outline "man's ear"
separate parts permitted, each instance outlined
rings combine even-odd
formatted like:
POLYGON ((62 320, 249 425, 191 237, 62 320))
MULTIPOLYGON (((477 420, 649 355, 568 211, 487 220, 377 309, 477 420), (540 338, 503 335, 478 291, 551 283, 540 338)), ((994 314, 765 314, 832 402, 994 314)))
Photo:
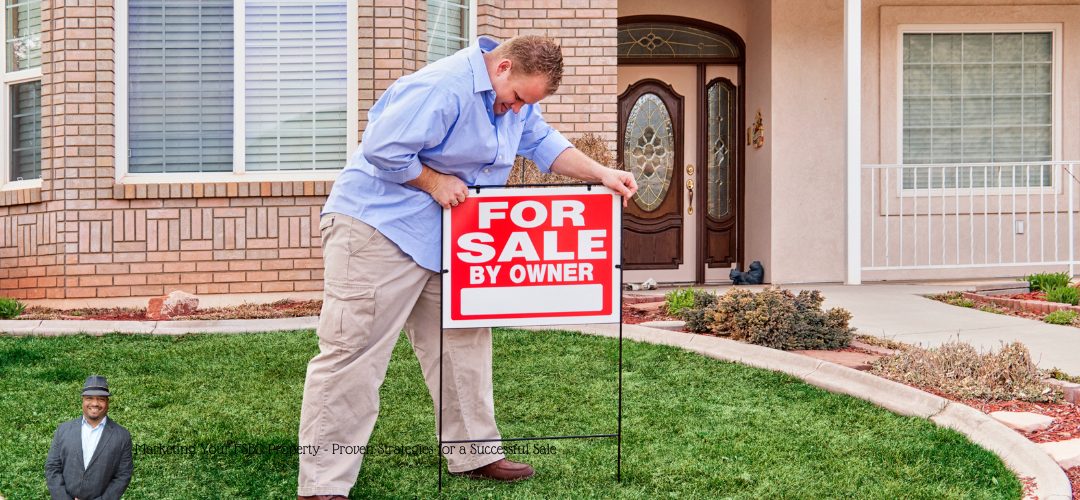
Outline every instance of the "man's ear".
POLYGON ((508 59, 502 59, 497 66, 497 76, 502 74, 504 72, 512 70, 512 60, 508 59))

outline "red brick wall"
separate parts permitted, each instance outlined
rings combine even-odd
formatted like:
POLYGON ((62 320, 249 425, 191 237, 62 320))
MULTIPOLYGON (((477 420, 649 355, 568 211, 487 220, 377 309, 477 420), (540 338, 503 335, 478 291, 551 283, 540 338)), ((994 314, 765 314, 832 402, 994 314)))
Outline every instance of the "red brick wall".
MULTIPOLYGON (((332 183, 323 181, 232 183, 116 184, 114 168, 115 124, 113 0, 43 2, 42 123, 42 188, 0 192, 0 295, 25 299, 75 299, 152 296, 178 289, 201 294, 321 291, 323 274, 317 217, 332 183)), ((566 57, 566 75, 559 93, 544 101, 546 119, 569 136, 593 131, 613 143, 616 129, 615 0, 479 0, 479 32, 503 39, 526 33, 544 34, 560 40, 566 57)), ((359 6, 359 125, 362 131, 371 105, 394 80, 423 66, 426 60, 426 0, 375 0, 359 6)))

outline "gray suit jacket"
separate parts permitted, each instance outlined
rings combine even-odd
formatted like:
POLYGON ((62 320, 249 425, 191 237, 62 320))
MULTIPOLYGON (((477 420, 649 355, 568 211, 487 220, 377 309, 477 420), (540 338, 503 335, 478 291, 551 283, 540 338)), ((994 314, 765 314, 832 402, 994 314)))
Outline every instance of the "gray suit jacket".
POLYGON ((82 500, 107 499, 119 499, 126 489, 133 474, 132 443, 130 433, 112 419, 108 419, 88 467, 84 471, 81 432, 82 416, 59 425, 54 434, 45 465, 45 474, 49 491, 53 499, 69 500, 76 497, 82 500))

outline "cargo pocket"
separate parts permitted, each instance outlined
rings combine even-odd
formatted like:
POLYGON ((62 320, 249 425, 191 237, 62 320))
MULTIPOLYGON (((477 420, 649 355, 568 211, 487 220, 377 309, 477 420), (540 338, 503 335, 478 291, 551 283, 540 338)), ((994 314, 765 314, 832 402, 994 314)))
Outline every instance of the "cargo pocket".
POLYGON ((351 350, 365 349, 370 338, 375 310, 375 287, 370 285, 362 285, 326 280, 324 290, 324 301, 317 332, 320 342, 351 350))

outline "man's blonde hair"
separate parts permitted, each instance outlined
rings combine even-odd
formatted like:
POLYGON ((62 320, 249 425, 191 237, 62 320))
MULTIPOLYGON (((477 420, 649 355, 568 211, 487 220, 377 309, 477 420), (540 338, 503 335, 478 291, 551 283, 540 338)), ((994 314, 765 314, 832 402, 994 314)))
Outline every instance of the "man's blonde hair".
POLYGON ((509 59, 513 62, 512 71, 520 75, 527 76, 542 75, 546 77, 548 81, 547 94, 552 94, 557 90, 561 82, 563 71, 563 62, 561 48, 557 42, 550 38, 537 35, 523 35, 511 39, 499 45, 492 53, 498 57, 509 59))

